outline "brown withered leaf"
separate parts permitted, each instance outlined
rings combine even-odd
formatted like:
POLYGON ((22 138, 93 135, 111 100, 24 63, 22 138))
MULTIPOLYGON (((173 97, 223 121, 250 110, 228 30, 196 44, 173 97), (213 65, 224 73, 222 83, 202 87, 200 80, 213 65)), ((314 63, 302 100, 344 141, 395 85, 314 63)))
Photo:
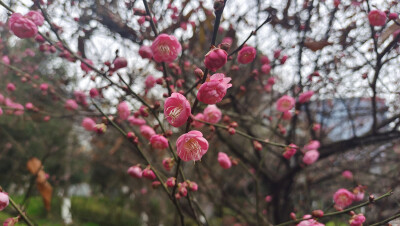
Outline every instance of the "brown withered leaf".
POLYGON ((52 193, 53 189, 51 185, 47 182, 46 175, 45 171, 43 170, 41 161, 37 158, 35 157, 30 158, 27 163, 27 168, 30 173, 35 176, 36 176, 36 182, 38 190, 40 193, 43 199, 44 204, 47 211, 50 211, 51 205, 52 193))
MULTIPOLYGON (((392 24, 385 29, 382 33, 379 38, 380 38, 379 41, 379 45, 380 45, 386 41, 394 32, 400 29, 400 26, 395 23, 392 24)), ((397 22, 400 22, 399 18, 398 20, 397 18, 397 22)))
POLYGON ((51 207, 52 193, 53 189, 51 185, 46 181, 42 183, 37 183, 37 187, 43 199, 44 204, 47 211, 50 211, 51 207))
POLYGON ((308 48, 314 52, 315 52, 322 49, 327 46, 334 44, 326 40, 317 41, 309 39, 305 41, 304 46, 308 48))
POLYGON ((35 157, 33 157, 29 159, 27 163, 27 167, 28 171, 33 175, 36 175, 39 171, 39 170, 42 166, 42 165, 41 161, 37 158, 35 157))

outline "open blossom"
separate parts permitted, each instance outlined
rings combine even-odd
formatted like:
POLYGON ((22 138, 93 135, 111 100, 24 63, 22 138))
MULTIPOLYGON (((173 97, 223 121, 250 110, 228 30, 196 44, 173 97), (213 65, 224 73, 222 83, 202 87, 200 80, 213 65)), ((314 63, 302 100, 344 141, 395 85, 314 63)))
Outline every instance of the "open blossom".
POLYGON ((364 215, 361 212, 360 214, 354 215, 353 215, 349 221, 350 225, 351 226, 362 226, 366 219, 364 215))
POLYGON ((140 118, 136 118, 135 116, 129 116, 127 120, 128 120, 128 121, 131 125, 135 125, 140 126, 146 124, 146 121, 145 120, 140 118))
POLYGON ((6 208, 9 204, 9 198, 8 194, 4 192, 0 192, 0 211, 1 211, 6 208))
POLYGON ((147 125, 143 125, 141 126, 140 127, 140 132, 142 135, 143 136, 147 139, 150 140, 150 139, 154 134, 155 136, 155 132, 153 128, 147 125))
POLYGON ((85 117, 82 121, 82 128, 83 126, 85 130, 90 131, 94 131, 96 126, 96 122, 92 119, 88 117, 85 117))
POLYGON ((386 13, 382 11, 378 10, 371 10, 368 15, 368 17, 369 21, 372 26, 383 26, 386 22, 386 13))
POLYGON ((294 106, 295 105, 295 101, 294 98, 287 95, 283 95, 277 102, 277 109, 278 111, 283 113, 283 112, 291 110, 294 106))
POLYGON ((169 123, 173 126, 175 127, 179 127, 186 123, 187 120, 191 113, 191 109, 189 101, 182 94, 178 93, 172 93, 170 97, 165 100, 164 107, 164 115, 169 123))
POLYGON ((169 63, 175 60, 180 53, 182 49, 181 45, 177 39, 173 35, 161 34, 157 36, 157 37, 153 42, 151 48, 153 55, 154 60, 157 62, 164 62, 169 63))
POLYGON ((300 93, 299 99, 299 103, 305 103, 309 101, 313 95, 314 93, 314 91, 308 91, 306 92, 305 92, 301 94, 300 93))
POLYGON ((150 139, 150 142, 153 148, 158 149, 164 149, 168 147, 168 142, 167 138, 164 137, 164 136, 156 134, 157 135, 153 135, 150 139))
POLYGON ((35 11, 31 11, 29 12, 24 16, 29 19, 33 22, 38 26, 42 26, 44 22, 44 18, 41 12, 35 11))
POLYGON ((71 99, 67 99, 69 100, 66 100, 64 107, 68 110, 76 110, 78 107, 78 105, 75 100, 71 99))
POLYGON ((208 104, 215 104, 221 101, 226 94, 228 88, 229 88, 233 85, 228 82, 232 81, 230 77, 225 77, 225 75, 221 73, 218 73, 211 76, 209 81, 204 83, 201 85, 197 94, 197 99, 202 102, 208 104))
POLYGON ((342 172, 342 176, 347 179, 352 179, 353 177, 353 175, 351 171, 347 170, 346 170, 342 172))
POLYGON ((127 102, 124 101, 120 103, 117 108, 119 117, 123 120, 129 119, 128 118, 130 114, 130 112, 129 105, 127 103, 127 102))
POLYGON ((9 65, 10 64, 10 60, 8 56, 3 56, 2 58, 2 62, 5 64, 9 65))
POLYGON ((31 20, 30 19, 23 16, 19 13, 14 13, 10 16, 9 21, 9 28, 17 37, 22 38, 28 38, 35 37, 38 32, 37 25, 31 20))
POLYGON ((148 46, 144 46, 144 45, 140 47, 139 51, 139 55, 144 59, 146 59, 146 58, 151 60, 153 56, 153 54, 151 48, 148 46))
POLYGON ((303 162, 308 165, 310 165, 314 163, 314 162, 318 160, 319 156, 319 152, 316 150, 311 150, 306 152, 303 158, 303 162))
POLYGON ((140 166, 131 166, 128 170, 127 172, 131 177, 136 178, 142 178, 142 168, 141 170, 140 166))
POLYGON ((201 159, 203 155, 207 152, 209 146, 208 141, 204 138, 202 133, 200 131, 194 130, 180 136, 177 140, 176 143, 177 151, 177 155, 184 161, 192 161, 190 160, 196 161, 201 159))
POLYGON ((249 46, 245 46, 239 51, 238 56, 237 58, 239 63, 243 64, 247 64, 251 62, 255 59, 256 55, 256 49, 253 47, 249 46))
POLYGON ((226 153, 222 152, 219 152, 218 155, 218 161, 221 167, 225 169, 231 168, 232 164, 232 163, 229 157, 226 153))
POLYGON ((194 115, 194 119, 192 123, 193 127, 198 128, 200 128, 204 126, 204 123, 197 121, 196 122, 196 118, 198 120, 204 120, 204 115, 202 113, 198 113, 198 115, 197 113, 195 117, 194 115))
POLYGON ((206 68, 214 72, 225 65, 227 61, 227 57, 228 55, 226 51, 222 49, 218 48, 214 48, 208 52, 205 56, 204 63, 206 67, 206 68))
POLYGON ((346 189, 342 188, 335 192, 333 199, 335 203, 335 207, 336 209, 341 210, 351 205, 354 199, 354 194, 349 191, 346 189))
POLYGON ((205 121, 209 123, 217 123, 221 120, 222 114, 221 112, 216 105, 209 105, 204 109, 203 114, 204 121, 205 121))

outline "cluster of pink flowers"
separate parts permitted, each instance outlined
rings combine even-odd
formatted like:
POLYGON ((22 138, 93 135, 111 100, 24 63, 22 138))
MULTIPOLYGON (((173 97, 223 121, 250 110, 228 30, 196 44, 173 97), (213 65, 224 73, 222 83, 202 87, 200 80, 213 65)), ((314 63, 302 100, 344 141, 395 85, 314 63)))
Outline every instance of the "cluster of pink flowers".
POLYGON ((34 37, 37 35, 38 31, 38 26, 42 26, 44 22, 44 18, 42 14, 39 12, 35 11, 31 11, 24 15, 23 15, 19 13, 14 13, 10 16, 9 21, 9 28, 17 37, 22 38, 29 38, 34 37))
POLYGON ((325 225, 321 223, 314 219, 313 219, 311 215, 304 215, 303 218, 304 220, 300 222, 300 223, 296 225, 299 226, 323 226, 325 225))
POLYGON ((359 214, 354 214, 349 221, 350 226, 362 226, 366 219, 365 216, 361 213, 359 214))

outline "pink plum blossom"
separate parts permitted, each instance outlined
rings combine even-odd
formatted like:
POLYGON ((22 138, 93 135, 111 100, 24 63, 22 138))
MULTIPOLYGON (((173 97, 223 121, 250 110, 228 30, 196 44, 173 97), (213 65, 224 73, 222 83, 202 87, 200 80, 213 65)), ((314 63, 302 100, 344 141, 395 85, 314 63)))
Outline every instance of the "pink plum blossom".
POLYGON ((129 119, 128 118, 130 114, 130 112, 129 105, 127 103, 127 102, 124 101, 120 103, 119 104, 117 108, 119 117, 123 120, 129 119))
POLYGON ((314 93, 314 91, 309 91, 305 92, 301 94, 300 93, 299 99, 299 103, 302 103, 300 104, 304 103, 309 102, 309 101, 313 95, 314 93))
POLYGON ((42 83, 40 86, 40 90, 43 91, 47 91, 49 87, 50 86, 46 83, 42 83))
POLYGON ((151 75, 150 75, 146 77, 145 84, 146 89, 148 90, 154 87, 156 83, 156 79, 151 75))
POLYGON ((153 128, 147 125, 141 125, 140 128, 140 132, 142 135, 143 136, 147 139, 150 140, 150 139, 154 134, 155 136, 155 132, 153 128))
POLYGON ((245 46, 239 51, 238 56, 237 58, 239 63, 243 64, 247 64, 251 62, 255 59, 256 55, 256 49, 253 47, 249 46, 245 46))
POLYGON ((8 83, 7 86, 7 90, 11 92, 15 91, 16 90, 16 86, 12 83, 8 83))
POLYGON ((146 124, 146 121, 145 120, 140 118, 136 118, 135 116, 129 116, 127 120, 128 120, 128 122, 132 125, 140 126, 146 124))
POLYGON ((347 190, 347 189, 342 188, 335 192, 333 199, 335 203, 335 208, 339 210, 341 210, 351 205, 354 199, 354 194, 347 190))
POLYGON ((319 157, 319 152, 316 150, 311 150, 306 152, 303 158, 303 162, 308 165, 310 165, 314 163, 319 157))
POLYGON ((310 142, 303 147, 303 151, 316 150, 320 147, 320 142, 316 140, 311 140, 310 142))
POLYGON ((88 131, 94 131, 96 126, 96 122, 92 119, 88 117, 86 117, 82 120, 82 124, 81 124, 84 129, 88 131))
POLYGON ((142 171, 142 177, 146 178, 150 180, 154 180, 156 179, 156 175, 154 174, 153 170, 152 170, 148 167, 146 168, 142 171))
POLYGON ((127 172, 131 177, 136 178, 142 178, 142 168, 141 170, 140 166, 131 166, 128 170, 127 172))
POLYGON ((165 100, 164 107, 164 115, 166 119, 171 125, 175 127, 179 127, 185 124, 187 120, 191 113, 191 107, 189 102, 186 98, 186 97, 179 93, 172 93, 170 97, 165 100))
POLYGON ((166 149, 168 146, 168 142, 167 138, 164 137, 164 136, 157 134, 155 135, 154 135, 150 138, 150 142, 153 148, 156 149, 166 149))
POLYGON ((229 88, 233 85, 228 82, 232 81, 230 77, 225 77, 225 75, 221 73, 218 73, 211 76, 209 81, 204 83, 201 85, 197 94, 197 99, 202 102, 208 104, 215 104, 221 101, 226 94, 228 88, 229 88))
POLYGON ((351 171, 347 170, 346 170, 342 172, 342 176, 347 179, 350 179, 350 181, 353 177, 353 175, 351 171))
POLYGON ((295 101, 294 98, 287 95, 285 95, 278 99, 277 104, 277 109, 278 111, 283 113, 283 112, 291 110, 294 106, 295 105, 295 101))
POLYGON ((151 46, 152 54, 153 52, 153 57, 156 62, 164 62, 169 63, 175 60, 180 53, 182 49, 181 45, 177 39, 173 35, 161 34, 157 36, 157 37, 153 42, 151 46))
POLYGON ((78 107, 78 105, 75 100, 71 99, 67 99, 69 100, 66 100, 64 107, 68 110, 71 110, 72 111, 77 109, 78 107))
POLYGON ((218 161, 221 167, 225 169, 227 169, 231 168, 232 164, 232 163, 229 157, 226 153, 222 152, 219 152, 218 155, 218 161))
POLYGON ((222 49, 218 48, 213 48, 213 49, 209 51, 206 55, 204 61, 204 65, 207 66, 205 67, 213 72, 214 72, 225 65, 227 61, 227 57, 228 55, 226 51, 222 49))
POLYGON ((117 57, 114 62, 114 70, 117 70, 122 68, 127 67, 128 62, 127 62, 126 58, 122 57, 117 57))
POLYGON ((295 144, 291 144, 289 145, 285 148, 285 152, 283 153, 283 157, 287 159, 289 159, 294 155, 295 155, 297 151, 297 146, 295 144))
POLYGON ((208 122, 209 123, 217 123, 221 120, 222 114, 221 112, 216 105, 210 105, 206 107, 203 112, 204 121, 208 122))
POLYGON ((386 18, 386 13, 382 11, 378 10, 371 10, 368 15, 368 17, 369 21, 372 26, 381 26, 385 25, 387 17, 386 18))
MULTIPOLYGON (((83 62, 81 62, 80 66, 82 70, 86 72, 87 73, 93 70, 87 65, 83 62)), ((85 59, 84 61, 88 64, 93 66, 93 62, 89 59, 85 59)))
POLYGON ((354 215, 353 215, 349 221, 350 225, 351 226, 362 226, 366 219, 364 215, 361 212, 360 214, 354 215))
POLYGON ((23 16, 19 13, 14 13, 10 16, 9 21, 9 28, 17 37, 22 38, 28 38, 35 37, 38 32, 37 25, 31 20, 30 19, 23 16))
POLYGON ((9 198, 8 194, 4 192, 0 192, 0 211, 1 211, 6 208, 9 204, 9 198))
POLYGON ((201 159, 203 155, 207 152, 209 146, 208 141, 204 138, 202 133, 201 132, 196 130, 193 130, 189 132, 182 135, 177 139, 176 143, 177 151, 177 155, 184 161, 192 161, 190 160, 196 161, 201 159))
POLYGON ((38 26, 42 26, 44 22, 44 18, 41 12, 35 11, 31 11, 29 12, 24 16, 29 19, 33 22, 38 26))
POLYGON ((151 60, 153 56, 153 53, 150 47, 148 46, 144 46, 144 45, 140 47, 139 51, 139 55, 144 59, 146 59, 146 58, 151 60))
POLYGON ((202 113, 198 113, 198 115, 197 113, 195 117, 194 115, 194 119, 192 123, 193 127, 198 128, 202 128, 204 125, 204 123, 197 121, 196 122, 196 118, 198 120, 204 120, 204 115, 202 113))

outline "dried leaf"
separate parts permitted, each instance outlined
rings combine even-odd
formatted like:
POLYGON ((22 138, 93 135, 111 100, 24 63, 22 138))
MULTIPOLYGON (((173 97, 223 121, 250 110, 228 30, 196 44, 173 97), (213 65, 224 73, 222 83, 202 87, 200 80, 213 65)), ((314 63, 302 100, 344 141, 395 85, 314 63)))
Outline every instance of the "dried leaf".
MULTIPOLYGON (((394 32, 400 29, 400 26, 395 23, 392 24, 385 29, 380 36, 379 42, 379 46, 380 45, 386 41, 394 32)), ((399 19, 398 19, 397 20, 399 23, 400 21, 399 19)))
POLYGON ((35 176, 36 176, 36 181, 37 187, 43 199, 44 204, 47 211, 50 211, 51 205, 52 193, 53 189, 51 185, 47 182, 46 174, 44 170, 42 169, 42 165, 41 161, 37 158, 35 157, 30 158, 27 163, 27 168, 30 173, 35 176))
POLYGON ((47 211, 50 211, 51 207, 52 192, 53 190, 52 186, 46 181, 43 183, 37 183, 37 187, 43 199, 44 204, 47 211))
POLYGON ((42 166, 42 165, 41 161, 37 158, 36 157, 32 157, 32 158, 28 160, 27 164, 27 168, 29 172, 33 175, 36 175, 39 171, 42 166))
POLYGON ((304 46, 308 48, 314 52, 315 52, 322 49, 327 46, 334 44, 330 42, 329 42, 326 40, 317 41, 311 40, 306 40, 304 44, 304 46))

